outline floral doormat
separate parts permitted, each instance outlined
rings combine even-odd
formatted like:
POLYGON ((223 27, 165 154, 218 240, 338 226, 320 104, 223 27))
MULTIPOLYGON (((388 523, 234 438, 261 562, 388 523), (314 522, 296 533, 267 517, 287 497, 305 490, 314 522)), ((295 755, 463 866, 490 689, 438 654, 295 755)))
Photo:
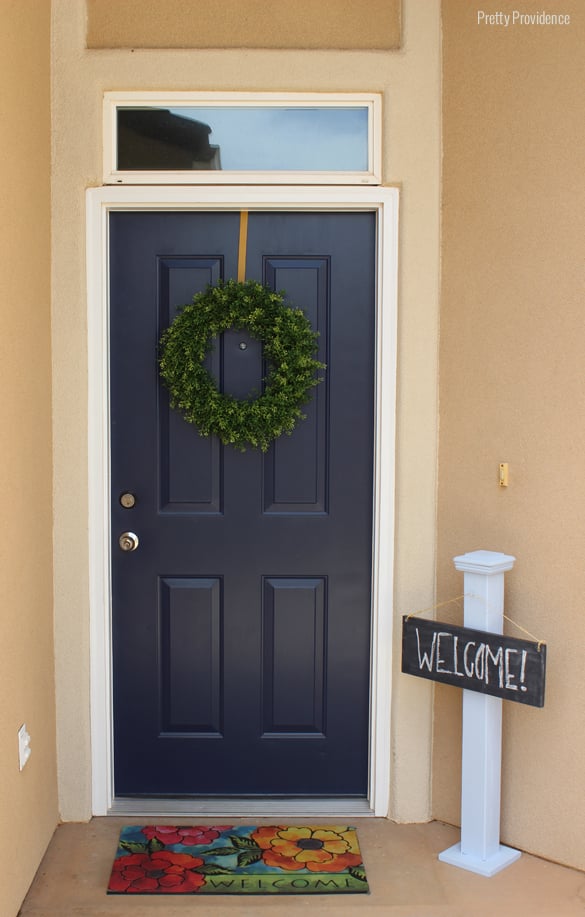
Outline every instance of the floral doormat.
POLYGON ((208 894, 225 895, 367 893, 369 889, 359 847, 355 828, 339 826, 197 826, 127 826, 122 829, 108 888, 109 894, 208 894))

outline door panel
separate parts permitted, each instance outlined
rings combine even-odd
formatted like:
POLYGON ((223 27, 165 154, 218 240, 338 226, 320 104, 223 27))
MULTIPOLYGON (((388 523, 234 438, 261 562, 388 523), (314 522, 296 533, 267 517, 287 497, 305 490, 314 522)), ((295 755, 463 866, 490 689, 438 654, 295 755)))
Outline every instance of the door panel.
MULTIPOLYGON (((306 420, 297 427, 294 436, 277 440, 265 465, 264 512, 286 512, 290 513, 325 512, 328 468, 327 435, 328 426, 327 407, 328 380, 325 373, 324 381, 314 391, 311 402, 303 408, 306 420)), ((263 281, 274 290, 286 290, 292 304, 301 304, 315 330, 327 329, 329 325, 329 297, 330 260, 326 258, 267 258, 263 258, 263 281)), ((324 352, 321 359, 328 364, 328 353, 324 352)))
MULTIPOLYGON (((201 437, 193 437, 191 428, 181 418, 177 412, 170 410, 167 398, 159 404, 160 461, 159 466, 160 509, 164 512, 219 512, 221 495, 221 470, 219 442, 201 437), (192 468, 197 468, 197 475, 193 475, 192 468)), ((208 283, 216 284, 223 275, 223 262, 221 258, 163 258, 158 259, 159 297, 159 313, 160 323, 164 328, 170 324, 176 313, 176 305, 189 302, 196 291, 203 290, 208 283)), ((217 374, 219 370, 219 354, 215 351, 209 358, 209 368, 217 374)))
MULTIPOLYGON (((112 565, 115 785, 116 795, 366 795, 368 766, 375 282, 375 215, 370 213, 251 213, 248 226, 247 277, 286 291, 291 303, 303 307, 319 335, 319 357, 328 367, 293 435, 279 438, 265 455, 255 450, 240 453, 200 434, 169 408, 166 392, 158 380, 157 339, 181 306, 208 283, 237 274, 239 213, 159 213, 115 212, 110 216, 111 334, 112 565), (137 551, 125 554, 117 548, 118 535, 125 530, 136 531, 141 541, 137 551), (118 497, 126 490, 136 495, 135 507, 125 510, 118 497)), ((208 363, 222 389, 242 398, 263 383, 262 346, 244 331, 228 330, 219 342, 208 363)))
POLYGON ((305 733, 323 737, 325 733, 326 609, 326 582, 324 578, 299 578, 295 579, 271 577, 265 580, 263 615, 264 641, 263 665, 264 683, 263 703, 264 721, 263 735, 305 733))
POLYGON ((221 733, 221 582, 219 578, 208 579, 161 577, 160 611, 161 615, 160 653, 162 733, 221 733))

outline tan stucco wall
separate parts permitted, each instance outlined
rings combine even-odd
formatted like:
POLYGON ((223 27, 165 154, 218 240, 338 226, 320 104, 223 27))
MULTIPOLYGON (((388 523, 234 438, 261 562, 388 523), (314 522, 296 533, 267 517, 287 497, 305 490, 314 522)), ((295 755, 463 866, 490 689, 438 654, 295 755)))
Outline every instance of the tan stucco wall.
POLYGON ((0 897, 0 915, 10 917, 16 913, 57 822, 52 595, 50 307, 50 35, 50 5, 48 0, 2 0, 0 7, 0 119, 2 126, 2 181, 0 185, 0 249, 3 255, 0 276, 0 307, 2 314, 2 333, 0 341, 0 425, 2 440, 0 567, 2 598, 0 605, 0 667, 2 686, 0 709, 0 858, 3 864, 0 897), (24 721, 31 736, 32 754, 23 771, 19 772, 17 731, 24 721))
MULTIPOLYGON (((462 578, 452 570, 452 556, 479 548, 504 551, 517 557, 516 567, 507 576, 507 614, 548 644, 547 698, 544 710, 504 703, 502 831, 505 842, 585 869, 585 808, 583 790, 585 767, 585 684, 580 660, 585 639, 583 596, 585 592, 585 485, 584 282, 585 188, 583 160, 585 145, 585 8, 581 0, 565 0, 549 10, 571 15, 571 26, 479 27, 476 6, 460 0, 443 0, 444 157, 440 419, 440 475, 438 533, 438 601, 462 593, 462 578), (510 484, 506 490, 497 486, 498 462, 509 462, 510 484)), ((454 688, 437 689, 434 737, 434 815, 454 823, 459 817, 460 695, 454 688)), ((483 3, 486 12, 511 11, 513 3, 483 3)), ((531 2, 521 7, 536 12, 543 6, 531 2)), ((457 621, 460 611, 440 610, 457 621)), ((509 624, 509 634, 523 636, 509 624)))
POLYGON ((401 0, 318 0, 270 0, 269 4, 264 0, 168 0, 163 3, 151 0, 119 0, 115 3, 99 0, 87 0, 88 17, 87 46, 92 48, 252 48, 393 49, 400 45, 400 24, 401 0))
MULTIPOLYGON (((55 451, 55 577, 59 774, 61 814, 67 819, 86 818, 90 811, 89 657, 86 434, 87 426, 87 384, 84 249, 84 189, 101 184, 101 103, 103 90, 152 89, 327 91, 381 91, 384 97, 384 181, 402 185, 401 209, 398 416, 396 607, 399 611, 432 603, 434 589, 436 458, 436 379, 437 375, 440 88, 439 4, 406 0, 403 12, 403 44, 400 52, 278 51, 87 50, 84 0, 56 0, 53 16, 53 203, 53 331, 55 451)), ((418 679, 402 679, 394 662, 392 814, 400 820, 424 820, 430 813, 431 689, 418 679)))

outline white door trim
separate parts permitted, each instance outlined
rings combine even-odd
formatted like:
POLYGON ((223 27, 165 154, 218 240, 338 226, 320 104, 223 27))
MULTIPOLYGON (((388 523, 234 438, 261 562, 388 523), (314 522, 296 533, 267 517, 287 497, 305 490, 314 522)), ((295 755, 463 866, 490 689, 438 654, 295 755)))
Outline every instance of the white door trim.
POLYGON ((113 210, 368 210, 378 214, 377 267, 376 423, 374 481, 372 651, 369 804, 373 814, 386 817, 389 809, 391 681, 394 553, 394 518, 398 211, 398 189, 374 187, 219 187, 121 187, 90 188, 87 192, 88 456, 90 649, 92 773, 92 814, 107 815, 113 804, 110 579, 109 444, 109 385, 108 344, 109 316, 108 213, 113 210))

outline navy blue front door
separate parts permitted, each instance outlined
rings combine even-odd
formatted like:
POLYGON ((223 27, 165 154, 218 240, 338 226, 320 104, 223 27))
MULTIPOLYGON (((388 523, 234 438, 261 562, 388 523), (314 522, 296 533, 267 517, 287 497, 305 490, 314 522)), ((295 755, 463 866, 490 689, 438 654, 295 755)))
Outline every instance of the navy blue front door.
MULTIPOLYGON (((293 436, 281 436, 265 455, 253 449, 242 453, 201 435, 168 406, 167 394, 158 377, 157 341, 180 307, 208 284, 236 276, 240 218, 237 212, 114 212, 110 219, 111 316, 111 472, 115 793, 119 795, 207 795, 366 796, 368 766, 374 394, 375 287, 375 214, 365 212, 249 213, 246 277, 285 291, 290 302, 304 309, 320 336, 320 358, 328 368, 293 436), (135 532, 140 542, 135 551, 121 551, 118 539, 123 532, 135 532)), ((233 328, 224 334, 212 356, 212 368, 224 389, 242 398, 263 378, 261 344, 233 328)))

